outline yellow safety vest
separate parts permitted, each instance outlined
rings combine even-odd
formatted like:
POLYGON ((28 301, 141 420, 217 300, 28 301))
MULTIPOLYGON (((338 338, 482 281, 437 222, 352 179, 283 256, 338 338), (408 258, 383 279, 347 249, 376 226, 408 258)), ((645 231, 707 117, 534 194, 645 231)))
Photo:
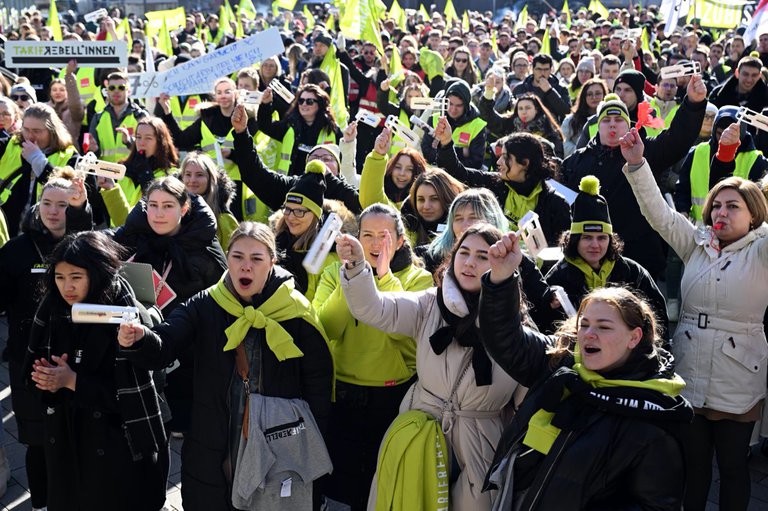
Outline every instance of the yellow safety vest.
MULTIPOLYGON (((409 145, 397 135, 393 135, 392 140, 391 146, 389 152, 389 157, 393 156, 402 149, 409 145)), ((403 125, 411 128, 413 127, 410 121, 410 119, 405 110, 401 108, 399 115, 399 120, 403 125)), ((420 148, 416 148, 417 150, 420 148)))
MULTIPOLYGON (((485 128, 487 123, 478 117, 468 123, 453 129, 452 139, 455 147, 462 148, 468 147, 471 143, 482 131, 485 128)), ((432 119, 432 124, 436 129, 439 119, 438 114, 435 114, 432 119)))
MULTIPOLYGON (((691 185, 691 205, 690 216, 696 221, 703 221, 702 216, 703 208, 709 189, 710 166, 711 162, 710 150, 710 146, 709 142, 703 142, 696 146, 691 167, 690 181, 691 185)), ((752 150, 736 154, 734 175, 743 179, 749 179, 749 175, 753 165, 761 153, 756 150, 752 150)))
MULTIPOLYGON (((669 128, 678 110, 680 105, 679 104, 674 107, 668 113, 664 118, 664 122, 665 124, 664 128, 653 128, 646 126, 644 126, 647 136, 653 137, 658 135, 669 128)), ((657 114, 661 111, 657 106, 656 98, 655 97, 650 100, 650 106, 656 110, 657 114)))
MULTIPOLYGON (((242 183, 239 167, 235 163, 228 159, 224 159, 224 169, 229 177, 236 182, 236 185, 242 187, 241 194, 242 199, 240 207, 243 219, 267 223, 271 210, 261 201, 260 201, 250 189, 242 183)), ((217 137, 213 134, 204 121, 201 124, 201 150, 210 156, 215 161, 217 161, 215 143, 218 142, 222 148, 227 148, 234 151, 234 141, 232 128, 227 134, 225 138, 217 137)))
POLYGON ((171 97, 170 103, 171 109, 171 113, 176 120, 181 130, 184 130, 196 120, 197 116, 196 108, 202 101, 199 95, 190 95, 183 109, 182 109, 179 97, 175 96, 171 97))
POLYGON ((210 29, 206 28, 204 31, 205 37, 205 44, 213 44, 217 47, 225 34, 225 32, 221 26, 219 26, 216 37, 214 38, 211 37, 210 29))
MULTIPOLYGON (((289 127, 282 141, 280 153, 280 159, 278 163, 278 171, 288 174, 290 168, 292 155, 295 142, 295 133, 293 128, 289 127)), ((334 144, 337 142, 335 133, 322 129, 316 141, 315 145, 320 145, 329 143, 334 144)))
MULTIPOLYGON (((86 108, 91 100, 95 100, 95 112, 98 113, 104 110, 105 106, 104 98, 98 83, 96 83, 95 74, 95 69, 91 67, 79 67, 76 72, 76 80, 81 99, 86 108)), ((59 75, 60 79, 65 80, 66 69, 62 69, 59 75)), ((84 116, 82 124, 87 126, 87 116, 84 116)))
POLYGON ((588 130, 590 140, 591 139, 595 137, 599 130, 599 123, 595 121, 591 124, 588 125, 588 130))
MULTIPOLYGON (((14 138, 7 144, 5 152, 0 160, 0 204, 5 203, 10 196, 13 188, 15 184, 21 176, 22 160, 22 148, 20 143, 14 138)), ((53 153, 46 158, 52 166, 57 167, 65 166, 76 153, 75 146, 69 146, 67 149, 53 153)), ((42 185, 38 183, 36 194, 39 197, 42 185)))
MULTIPOLYGON (((100 115, 96 128, 96 132, 98 136, 98 142, 101 153, 100 159, 115 163, 125 160, 129 156, 130 150, 122 141, 122 135, 118 134, 112 123, 111 115, 105 109, 100 115)), ((131 132, 135 131, 138 122, 132 112, 123 118, 118 127, 125 127, 131 132)))

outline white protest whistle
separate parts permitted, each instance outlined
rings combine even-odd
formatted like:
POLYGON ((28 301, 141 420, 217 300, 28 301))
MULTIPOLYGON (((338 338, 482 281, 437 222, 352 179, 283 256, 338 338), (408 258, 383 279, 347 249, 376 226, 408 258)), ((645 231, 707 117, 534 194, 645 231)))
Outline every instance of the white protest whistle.
POLYGON ((439 112, 441 117, 445 116, 448 106, 448 98, 444 96, 440 98, 418 97, 411 98, 410 106, 412 110, 431 110, 434 112, 439 112))
POLYGON ((285 87, 282 83, 275 79, 274 79, 269 83, 269 88, 271 89, 279 96, 288 103, 290 104, 294 101, 295 97, 293 93, 285 87))
POLYGON ((413 126, 421 129, 433 136, 435 131, 433 127, 416 115, 412 115, 409 119, 413 126))
POLYGON ((135 307, 129 307, 105 305, 80 303, 77 303, 72 306, 71 314, 73 323, 104 324, 111 324, 134 323, 138 322, 139 316, 139 310, 135 307))
POLYGON ((688 76, 701 73, 701 65, 696 61, 692 61, 687 63, 678 64, 661 68, 660 73, 660 78, 663 79, 674 78, 688 76))
POLYGON ((361 122, 375 129, 379 124, 382 116, 378 115, 373 112, 364 109, 360 109, 354 119, 361 122))
POLYGON ((330 213, 324 223, 322 227, 304 258, 302 264, 308 273, 312 274, 316 274, 321 270, 323 263, 330 252, 336 239, 340 234, 343 223, 340 217, 334 213, 330 213))
POLYGON ((408 127, 403 125, 395 116, 391 115, 386 118, 385 127, 389 129, 407 144, 414 148, 418 148, 420 140, 417 134, 408 127))
POLYGON ((554 293, 568 317, 572 317, 576 316, 577 312, 574 306, 568 297, 564 289, 560 286, 550 286, 554 293))
POLYGON ((242 104, 255 105, 260 105, 262 101, 263 93, 259 91, 251 91, 240 89, 238 92, 238 98, 242 104))
POLYGON ((108 16, 108 12, 104 7, 99 9, 91 12, 84 15, 84 20, 89 23, 97 23, 100 19, 108 16))
POLYGON ((761 130, 768 131, 768 116, 759 113, 746 107, 740 107, 736 115, 737 122, 742 122, 761 130))
POLYGON ((215 142, 214 140, 214 148, 216 156, 217 164, 219 168, 224 169, 225 165, 222 151, 221 144, 217 139, 215 142))
POLYGON ((543 249, 548 248, 548 245, 539 221, 539 215, 533 211, 528 211, 518 223, 519 229, 516 233, 524 242, 527 250, 534 259, 543 249))
POLYGON ((85 156, 81 156, 77 161, 75 165, 75 170, 81 172, 88 174, 111 179, 118 180, 124 177, 126 170, 125 165, 101 160, 98 160, 93 152, 88 152, 85 156))

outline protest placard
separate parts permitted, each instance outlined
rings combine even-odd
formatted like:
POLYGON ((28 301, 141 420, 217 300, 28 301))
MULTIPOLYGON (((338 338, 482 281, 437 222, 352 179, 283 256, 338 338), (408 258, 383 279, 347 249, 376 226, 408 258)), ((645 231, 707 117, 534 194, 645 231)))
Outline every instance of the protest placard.
POLYGON ((248 67, 265 59, 284 51, 284 46, 277 28, 271 28, 175 67, 163 72, 131 73, 129 77, 132 91, 131 96, 137 98, 153 98, 164 92, 172 96, 186 95, 212 92, 214 82, 221 77, 227 76, 241 68, 248 67))
POLYGON ((99 20, 108 16, 108 12, 105 8, 101 8, 97 10, 86 14, 85 13, 84 18, 87 23, 97 23, 99 20))
POLYGON ((127 67, 127 43, 123 41, 50 41, 43 42, 31 41, 7 41, 5 45, 5 67, 10 68, 34 68, 65 67, 70 59, 76 59, 79 66, 98 68, 127 67))

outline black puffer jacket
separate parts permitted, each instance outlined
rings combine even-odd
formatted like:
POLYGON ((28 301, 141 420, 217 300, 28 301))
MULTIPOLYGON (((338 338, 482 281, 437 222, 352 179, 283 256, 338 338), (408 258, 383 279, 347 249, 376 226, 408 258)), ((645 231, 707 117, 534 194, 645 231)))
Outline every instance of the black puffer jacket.
POLYGON ((522 83, 513 88, 512 93, 515 98, 532 93, 536 95, 553 115, 558 122, 562 122, 563 118, 570 113, 570 98, 567 90, 559 84, 557 79, 553 76, 548 77, 551 89, 545 92, 540 88, 533 85, 533 75, 529 75, 522 83))
MULTIPOLYGON (((465 167, 457 158, 452 142, 446 146, 441 146, 438 150, 437 166, 443 169, 457 179, 470 187, 483 187, 489 189, 496 197, 503 210, 510 190, 507 184, 494 173, 465 167)), ((543 183, 543 189, 538 199, 534 212, 539 215, 542 228, 548 244, 556 247, 562 232, 570 228, 571 219, 570 207, 565 199, 545 183, 543 183)))
MULTIPOLYGON (((512 422, 502 435, 489 475, 511 454, 529 450, 522 442, 533 414, 545 407, 555 413, 551 423, 561 429, 546 456, 534 450, 515 459, 513 470, 516 491, 528 489, 522 503, 522 510, 627 510, 631 509, 680 510, 684 490, 685 472, 680 433, 693 418, 693 410, 685 398, 671 396, 650 388, 614 387, 593 387, 582 380, 572 368, 574 359, 570 355, 554 365, 546 351, 554 343, 554 339, 523 327, 520 321, 517 275, 496 286, 484 275, 479 311, 481 338, 490 355, 509 374, 531 390, 512 422), (562 399, 564 389, 572 391, 568 398, 562 399)), ((671 356, 661 349, 656 353, 640 353, 639 347, 622 367, 603 377, 644 382, 669 378, 673 375, 671 356)), ((495 486, 486 478, 485 489, 495 486)))
MULTIPOLYGON (((186 434, 182 456, 183 503, 185 511, 231 510, 231 477, 224 473, 231 444, 232 388, 243 388, 236 371, 234 350, 222 351, 227 341, 225 331, 236 319, 223 310, 207 292, 202 292, 180 305, 165 321, 150 332, 131 350, 122 351, 134 364, 151 369, 163 367, 173 360, 177 353, 191 347, 195 352, 194 400, 190 431, 186 434)), ((285 398, 301 398, 307 401, 320 429, 324 432, 330 410, 333 371, 330 353, 322 334, 304 320, 296 318, 279 323, 291 336, 305 356, 280 362, 266 344, 265 329, 251 329, 244 342, 252 342, 261 349, 261 395, 285 398)), ((292 277, 282 268, 276 267, 265 285, 265 290, 259 297, 262 303, 285 281, 292 277)))
MULTIPOLYGON (((608 204, 613 227, 625 243, 624 254, 642 265, 653 277, 661 273, 667 263, 662 238, 651 228, 642 214, 629 184, 621 170, 625 162, 619 147, 612 148, 602 145, 598 133, 585 147, 580 149, 564 160, 562 170, 564 184, 574 190, 578 189, 581 178, 591 174, 600 180, 601 192, 608 204)), ((645 147, 644 155, 655 175, 659 175, 684 157, 697 138, 705 112, 706 102, 692 103, 686 98, 681 105, 669 128, 655 137, 644 139, 645 147)), ((640 132, 644 138, 644 130, 640 132)))
POLYGON ((165 283, 178 295, 162 309, 165 316, 169 314, 176 305, 216 283, 226 268, 226 261, 220 245, 216 238, 216 220, 211 209, 200 196, 192 196, 189 211, 182 219, 180 232, 172 236, 160 236, 153 231, 148 223, 145 200, 140 201, 132 210, 123 226, 116 231, 114 236, 115 240, 127 247, 135 254, 134 261, 151 264, 154 270, 162 276, 168 264, 173 263, 165 283))

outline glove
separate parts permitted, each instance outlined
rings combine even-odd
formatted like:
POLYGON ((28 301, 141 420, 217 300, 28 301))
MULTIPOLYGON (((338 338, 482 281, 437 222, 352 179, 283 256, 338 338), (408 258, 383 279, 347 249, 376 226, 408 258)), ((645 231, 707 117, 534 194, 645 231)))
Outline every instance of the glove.
POLYGON ((340 31, 337 36, 336 42, 336 46, 338 50, 342 51, 346 51, 346 40, 342 32, 340 31))

